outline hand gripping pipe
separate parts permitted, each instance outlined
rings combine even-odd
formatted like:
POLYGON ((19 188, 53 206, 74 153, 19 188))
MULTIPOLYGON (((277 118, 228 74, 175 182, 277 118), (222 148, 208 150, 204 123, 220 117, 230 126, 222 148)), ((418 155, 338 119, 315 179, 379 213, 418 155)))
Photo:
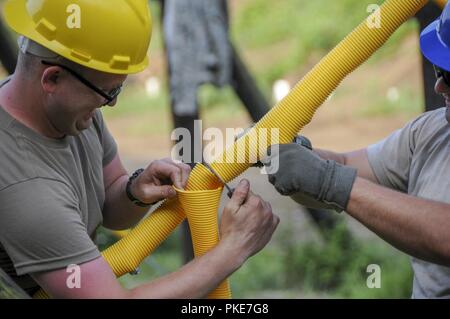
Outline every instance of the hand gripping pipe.
MULTIPOLYGON (((282 100, 244 136, 238 140, 210 165, 227 183, 242 173, 250 166, 249 162, 236 161, 231 163, 229 159, 249 158, 256 149, 261 156, 270 144, 267 140, 259 144, 256 138, 262 130, 279 129, 279 143, 289 143, 299 131, 310 122, 316 110, 336 88, 344 78, 364 62, 385 43, 395 30, 424 6, 428 0, 387 0, 381 7, 363 22, 315 66, 293 89, 286 97, 282 100), (372 23, 378 14, 381 19, 381 28, 375 28, 372 23)), ((208 214, 216 214, 218 196, 214 191, 222 186, 216 177, 205 167, 199 164, 192 171, 185 192, 179 192, 179 199, 168 200, 158 209, 138 225, 125 237, 101 253, 118 277, 136 269, 143 259, 156 249, 183 220, 187 216, 191 227, 194 250, 196 254, 201 254, 215 245, 219 241, 217 219, 208 214)), ((228 298, 232 297, 226 280, 219 288, 211 293, 208 298, 228 298)))

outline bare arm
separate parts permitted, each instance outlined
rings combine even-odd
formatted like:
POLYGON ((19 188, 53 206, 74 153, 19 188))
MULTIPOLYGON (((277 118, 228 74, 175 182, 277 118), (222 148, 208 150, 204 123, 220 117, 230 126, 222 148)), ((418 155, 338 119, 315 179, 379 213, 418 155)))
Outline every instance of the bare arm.
POLYGON ((357 178, 353 187, 347 209, 348 213, 389 243, 401 250, 415 257, 435 263, 450 266, 450 205, 443 203, 427 200, 397 192, 370 182, 361 178, 357 178))
POLYGON ((281 168, 269 175, 269 180, 280 193, 291 195, 301 203, 308 199, 344 210, 389 243, 409 254, 424 260, 448 266, 450 265, 450 205, 445 203, 437 202, 416 197, 397 192, 371 182, 369 178, 374 179, 365 150, 347 154, 336 154, 331 152, 321 151, 320 156, 306 147, 293 144, 280 145, 278 153, 273 152, 271 160, 278 159, 281 168), (323 160, 318 156, 335 160, 348 166, 336 165, 323 160), (358 173, 348 167, 356 168, 358 173), (304 168, 299 171, 298 167, 304 168))
POLYGON ((262 249, 269 241, 279 222, 278 217, 273 214, 269 204, 250 192, 248 181, 242 181, 236 188, 232 198, 225 207, 222 216, 220 229, 222 238, 219 244, 207 254, 197 258, 177 271, 153 281, 130 290, 125 289, 120 285, 106 261, 101 257, 81 265, 81 288, 68 288, 66 284, 69 274, 63 269, 41 273, 32 274, 33 277, 50 296, 57 298, 199 298, 205 296, 216 287, 227 277, 236 270, 250 257, 262 249))
POLYGON ((132 227, 147 213, 148 209, 136 206, 126 197, 125 189, 129 176, 122 163, 119 155, 116 155, 112 162, 106 166, 103 170, 105 190, 105 201, 103 210, 104 224, 107 228, 114 229, 126 229, 132 227))
POLYGON ((363 149, 351 152, 343 153, 337 153, 330 151, 318 149, 313 149, 321 158, 333 160, 341 164, 353 167, 358 170, 358 176, 369 180, 375 183, 379 183, 378 182, 369 163, 367 152, 367 149, 363 149))
POLYGON ((68 288, 66 282, 71 274, 64 269, 49 272, 33 274, 33 277, 38 283, 52 298, 92 299, 116 298, 120 299, 175 298, 199 298, 203 297, 240 266, 239 257, 232 255, 234 252, 228 248, 226 243, 222 243, 213 250, 199 258, 197 258, 176 272, 129 290, 122 287, 104 258, 100 257, 92 261, 80 265, 80 288, 68 288))
POLYGON ((322 150, 315 150, 323 159, 330 159, 357 169, 359 178, 355 181, 350 197, 347 212, 386 241, 404 252, 421 259, 448 266, 450 265, 450 231, 450 205, 423 199, 405 194, 380 186, 370 166, 366 148, 353 152, 340 154, 322 150))

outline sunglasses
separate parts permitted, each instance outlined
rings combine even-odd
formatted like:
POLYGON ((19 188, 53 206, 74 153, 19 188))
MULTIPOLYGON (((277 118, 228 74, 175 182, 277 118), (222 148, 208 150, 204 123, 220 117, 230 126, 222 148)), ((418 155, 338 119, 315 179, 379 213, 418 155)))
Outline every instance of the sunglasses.
POLYGON ((120 94, 122 89, 122 85, 118 87, 113 89, 109 92, 105 92, 96 86, 79 74, 73 70, 66 66, 61 64, 53 63, 45 61, 41 61, 43 65, 52 66, 57 66, 65 70, 75 77, 76 78, 82 83, 104 98, 107 101, 101 106, 105 106, 109 104, 116 99, 119 94, 120 94))
POLYGON ((445 84, 449 87, 450 87, 450 72, 447 71, 435 65, 433 65, 435 73, 437 79, 442 78, 443 78, 445 84))

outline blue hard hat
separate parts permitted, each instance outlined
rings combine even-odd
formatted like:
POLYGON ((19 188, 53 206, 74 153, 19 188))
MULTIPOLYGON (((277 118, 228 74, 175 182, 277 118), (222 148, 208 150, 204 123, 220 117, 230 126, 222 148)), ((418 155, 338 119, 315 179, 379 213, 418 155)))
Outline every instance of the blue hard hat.
POLYGON ((423 55, 433 64, 447 71, 450 71, 450 2, 445 7, 439 19, 436 20, 423 30, 420 37, 420 44, 423 55))

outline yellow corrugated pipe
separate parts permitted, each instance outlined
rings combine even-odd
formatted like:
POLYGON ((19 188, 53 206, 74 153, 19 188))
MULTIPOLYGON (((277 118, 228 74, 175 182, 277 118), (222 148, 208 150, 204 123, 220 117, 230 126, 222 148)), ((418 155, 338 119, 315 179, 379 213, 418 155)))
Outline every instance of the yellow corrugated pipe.
MULTIPOLYGON (((227 182, 235 178, 246 170, 251 165, 247 163, 227 163, 222 159, 237 158, 245 154, 245 158, 249 158, 252 149, 262 154, 270 144, 267 140, 263 145, 257 145, 255 137, 261 129, 279 128, 280 132, 280 143, 290 142, 300 129, 310 122, 315 111, 327 98, 347 75, 353 71, 366 60, 385 43, 392 33, 426 4, 428 0, 387 0, 380 8, 380 12, 376 12, 363 22, 306 75, 286 97, 281 101, 243 137, 236 142, 211 164, 214 170, 227 182), (381 20, 381 28, 376 28, 373 23, 378 13, 381 20)), ((178 199, 173 199, 166 202, 152 214, 144 220, 125 237, 104 251, 102 254, 118 277, 136 269, 141 262, 177 227, 186 216, 183 208, 178 199)), ((215 176, 208 171, 203 165, 197 165, 192 172, 186 188, 186 192, 214 190, 222 186, 215 176)), ((198 248, 204 237, 217 239, 217 224, 214 231, 208 235, 193 234, 194 251, 202 251, 198 248)), ((231 295, 226 281, 219 289, 211 293, 210 297, 229 298, 231 295)), ((201 224, 205 218, 209 224, 210 220, 205 214, 202 219, 195 222, 201 224)), ((189 220, 192 226, 194 220, 189 220)))
MULTIPOLYGON (((179 201, 185 212, 189 223, 193 244, 195 256, 202 256, 214 247, 219 242, 218 221, 218 208, 222 192, 222 187, 210 190, 194 191, 187 191, 177 190, 179 201)), ((228 282, 224 280, 207 298, 218 298, 231 297, 231 293, 228 282)))

